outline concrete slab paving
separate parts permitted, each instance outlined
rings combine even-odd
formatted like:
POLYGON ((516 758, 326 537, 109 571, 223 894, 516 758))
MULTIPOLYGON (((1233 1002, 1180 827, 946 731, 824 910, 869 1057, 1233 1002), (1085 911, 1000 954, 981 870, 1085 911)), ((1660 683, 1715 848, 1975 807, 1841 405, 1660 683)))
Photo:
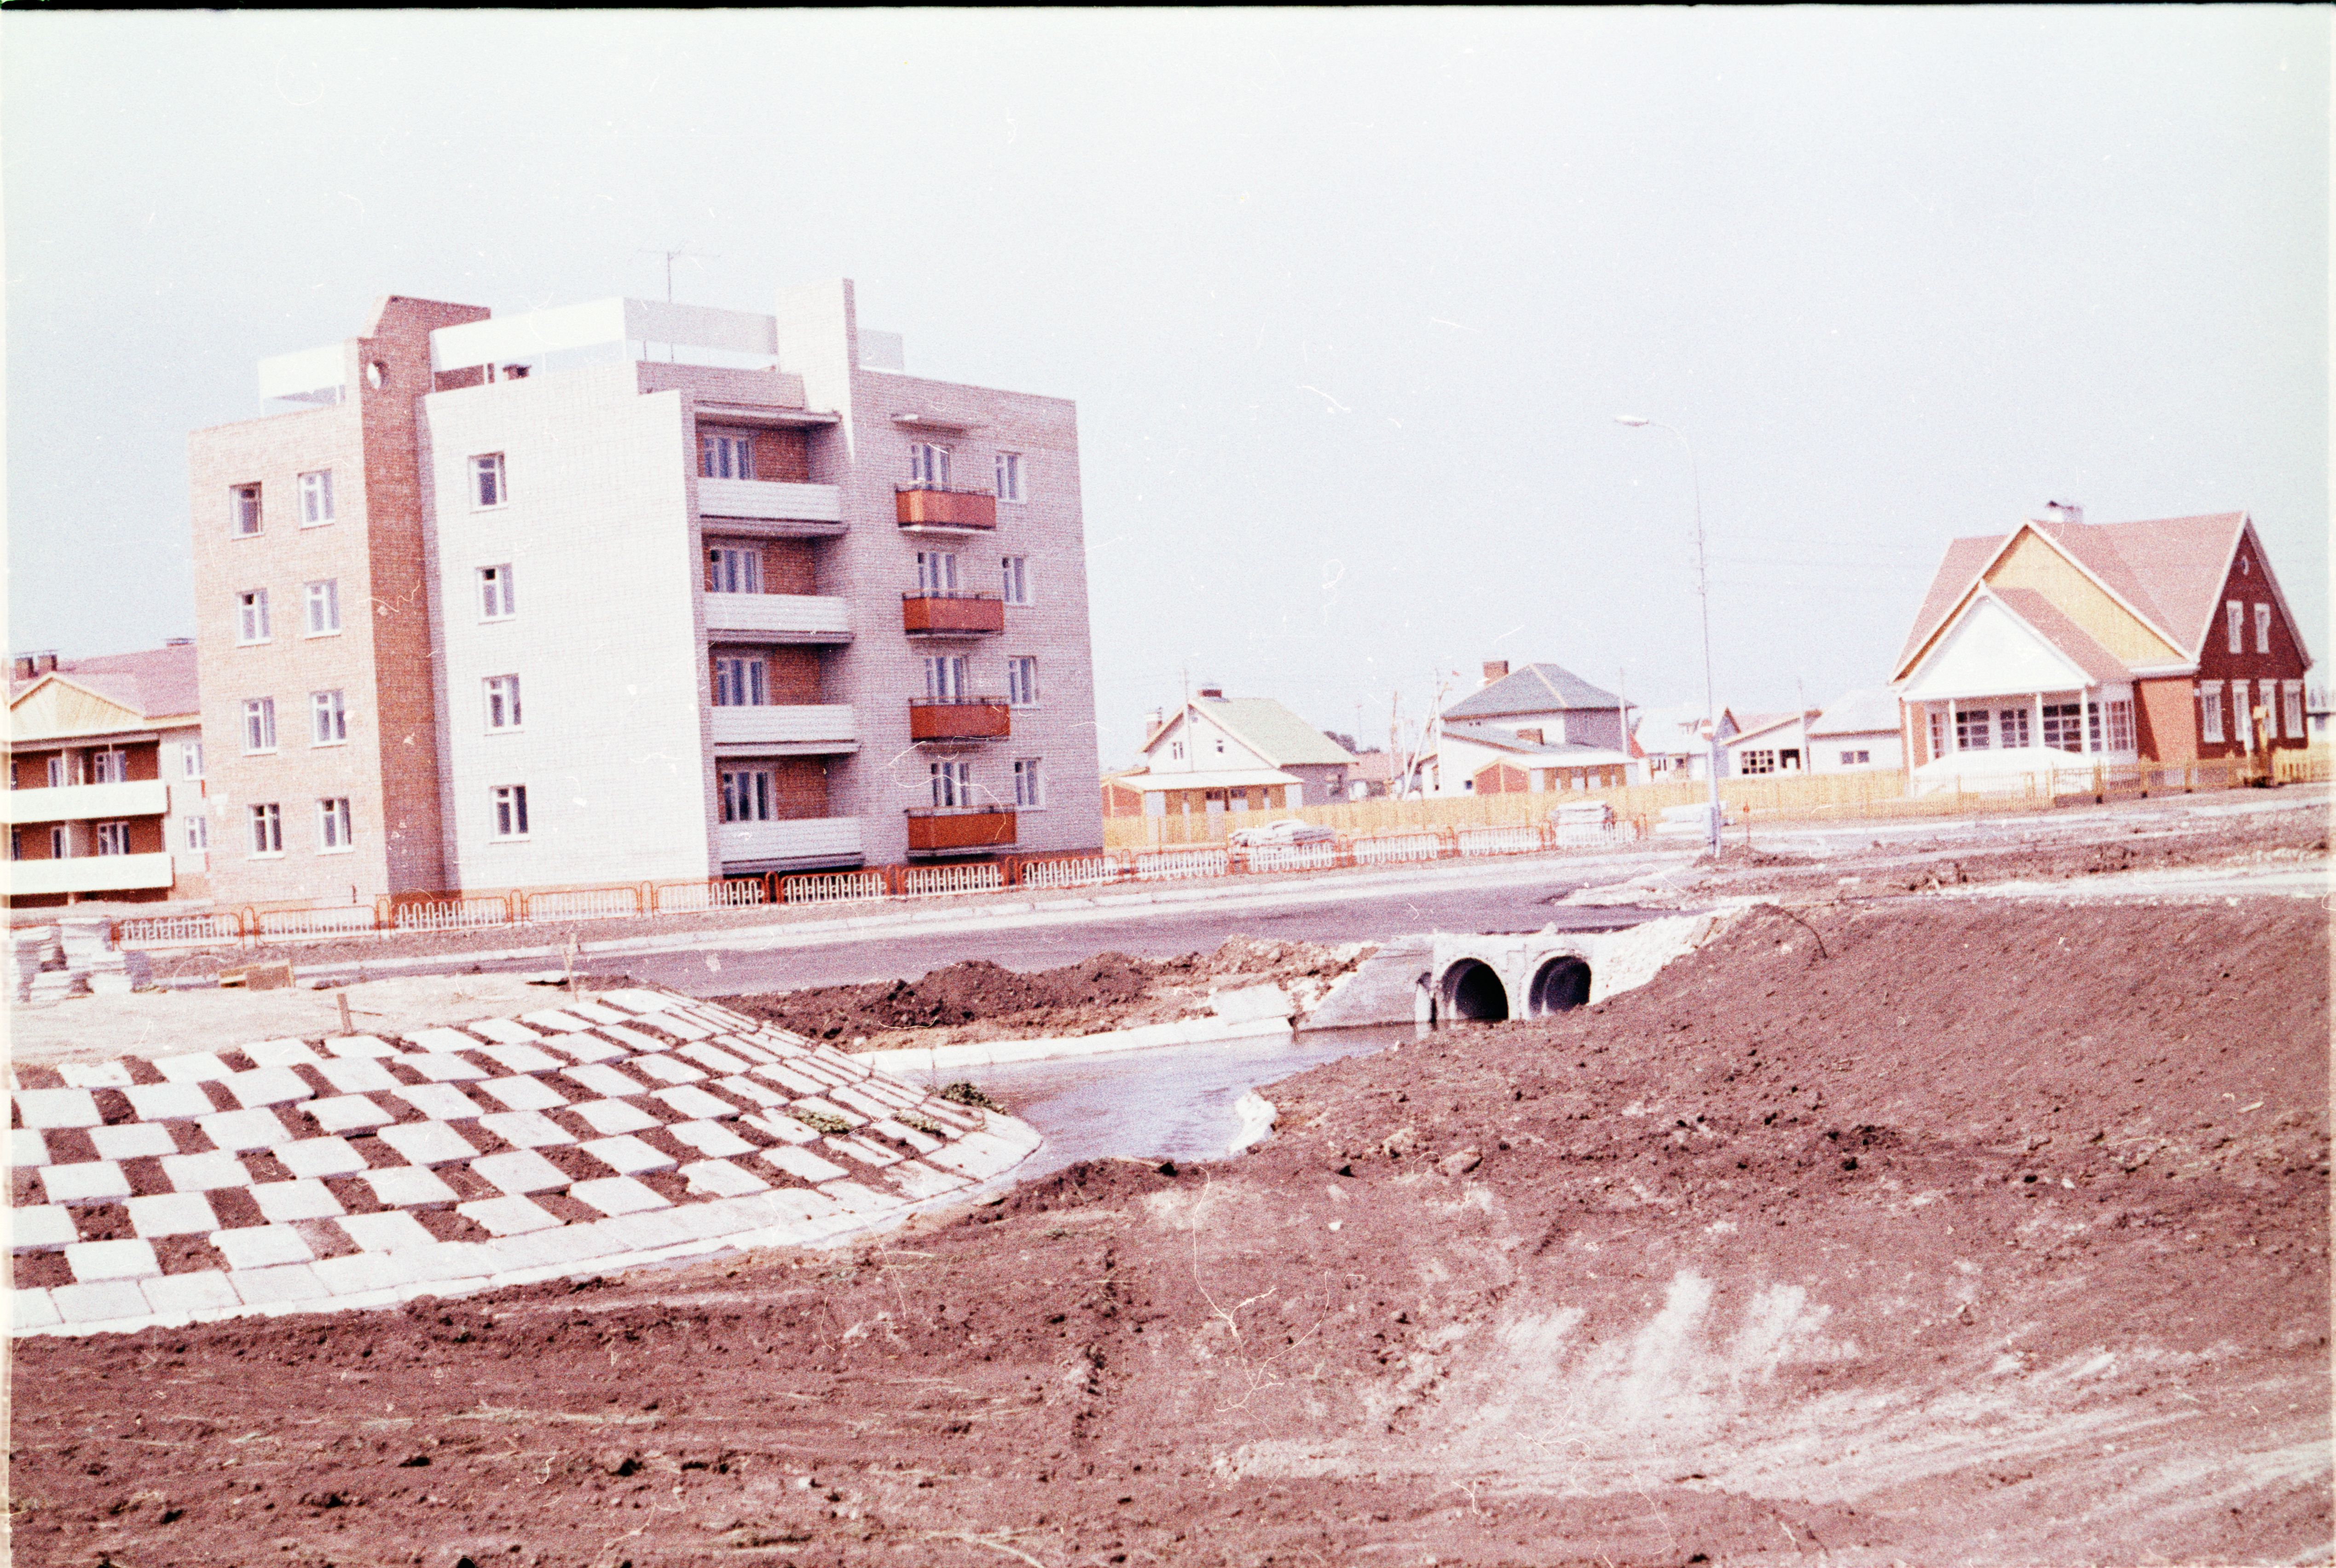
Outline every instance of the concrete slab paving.
POLYGON ((39 1205, 15 1208, 9 1212, 9 1229, 12 1252, 18 1254, 61 1250, 78 1240, 78 1229, 67 1207, 56 1205, 39 1205))
POLYGON ((326 1131, 336 1134, 366 1131, 390 1123, 396 1118, 372 1099, 359 1093, 316 1099, 307 1107, 310 1116, 326 1131))
POLYGON ((231 1309, 240 1302, 226 1273, 216 1269, 181 1274, 161 1276, 143 1281, 140 1285, 151 1312, 161 1316, 185 1315, 231 1309))
POLYGON ((519 1148, 536 1148, 564 1146, 576 1143, 577 1137, 538 1111, 509 1111, 482 1115, 478 1119, 478 1126, 519 1148))
POLYGON ((197 1126, 218 1148, 236 1153, 264 1148, 290 1140, 292 1135, 273 1110, 262 1108, 215 1113, 195 1118, 197 1126))
POLYGON ((46 1166, 41 1169, 41 1184, 49 1203, 79 1205, 121 1200, 131 1195, 129 1181, 119 1165, 111 1161, 87 1161, 46 1166))
POLYGON ((249 1190, 265 1219, 273 1224, 287 1224, 297 1220, 336 1217, 344 1212, 343 1205, 320 1179, 255 1184, 249 1190))
POLYGON ((88 1129, 92 1142, 101 1158, 114 1161, 176 1153, 177 1143, 170 1128, 162 1124, 141 1121, 112 1126, 101 1126, 88 1129))
POLYGON ((73 1244, 64 1249, 66 1259, 77 1282, 91 1283, 114 1280, 133 1280, 161 1274, 161 1265, 151 1243, 141 1238, 125 1238, 73 1244))
POLYGON ((309 1263, 291 1263, 279 1266, 234 1269, 228 1277, 244 1305, 262 1307, 316 1302, 331 1294, 309 1263))
POLYGON ((449 1186, 427 1169, 411 1166, 372 1171, 357 1177, 373 1189, 378 1201, 386 1206, 423 1209, 451 1206, 459 1196, 449 1186))
POLYGON ((39 1129, 51 1128, 92 1128, 103 1124, 92 1091, 76 1089, 16 1090, 12 1096, 24 1127, 39 1129))
POLYGON ((394 1149, 414 1165, 425 1167, 465 1162, 477 1157, 481 1151, 451 1126, 443 1122, 425 1121, 384 1127, 375 1135, 384 1145, 394 1149))
POLYGON ((333 1087, 346 1094, 358 1094, 396 1089, 398 1081, 377 1060, 361 1058, 349 1060, 331 1059, 318 1063, 318 1071, 333 1087))
POLYGON ((314 1088, 287 1067, 263 1067, 229 1074, 224 1081, 230 1094, 242 1107, 254 1108, 289 1104, 316 1097, 314 1088))
POLYGON ((411 1214, 394 1210, 374 1214, 341 1215, 335 1223, 361 1250, 368 1252, 390 1252, 436 1244, 436 1240, 411 1214))
POLYGON ((625 1176, 674 1169, 677 1162, 674 1157, 631 1136, 619 1136, 584 1141, 578 1147, 619 1175, 625 1176))
POLYGON ((644 1185, 628 1176, 618 1176, 577 1182, 568 1189, 570 1195, 611 1216, 627 1215, 669 1206, 667 1199, 644 1185))
POLYGON ((296 1178, 321 1178, 326 1176, 350 1175, 369 1167, 366 1158, 344 1138, 332 1136, 280 1143, 271 1152, 296 1178))
POLYGON ((480 1104, 456 1085, 443 1083, 401 1084, 395 1092, 397 1097, 425 1117, 446 1123, 473 1119, 496 1107, 480 1104))
POLYGON ((220 1223, 209 1200, 203 1193, 189 1192, 131 1197, 125 1206, 133 1230, 138 1236, 147 1238, 206 1234, 220 1229, 220 1223))
POLYGON ((657 1119, 637 1107, 618 1099, 577 1102, 569 1108, 604 1137, 638 1132, 661 1125, 657 1119))
POLYGON ((571 1179, 557 1166, 532 1150, 521 1149, 482 1157, 472 1163, 472 1171, 510 1195, 565 1190, 571 1179))
POLYGON ((277 1265, 311 1261, 316 1254, 305 1237, 289 1224, 271 1224, 267 1225, 219 1230, 211 1238, 213 1247, 228 1259, 231 1269, 238 1272, 277 1265))
POLYGON ((151 1310, 139 1282, 131 1278, 101 1282, 79 1282, 53 1288, 48 1293, 63 1325, 74 1327, 133 1321, 147 1315, 151 1310))
POLYGON ((255 1178, 233 1152, 219 1150, 199 1154, 165 1157, 161 1162, 163 1176, 174 1189, 183 1192, 213 1190, 234 1186, 250 1186, 255 1178))

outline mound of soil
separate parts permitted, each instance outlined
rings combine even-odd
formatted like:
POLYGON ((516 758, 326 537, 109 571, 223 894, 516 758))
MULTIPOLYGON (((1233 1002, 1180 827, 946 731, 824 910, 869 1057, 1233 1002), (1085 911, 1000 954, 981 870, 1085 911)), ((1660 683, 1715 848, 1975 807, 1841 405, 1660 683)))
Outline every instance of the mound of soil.
POLYGON ((676 1563, 1529 1563, 2321 1561, 2330 1549, 2327 915, 2283 900, 2178 910, 1901 902, 1746 915, 1644 989, 1542 1022, 1465 1030, 1318 1070, 1272 1089, 1280 1129, 1249 1157, 1204 1166, 1088 1164, 849 1256, 775 1256, 594 1287, 544 1286, 393 1312, 17 1342, 11 1507, 22 1562, 676 1563))

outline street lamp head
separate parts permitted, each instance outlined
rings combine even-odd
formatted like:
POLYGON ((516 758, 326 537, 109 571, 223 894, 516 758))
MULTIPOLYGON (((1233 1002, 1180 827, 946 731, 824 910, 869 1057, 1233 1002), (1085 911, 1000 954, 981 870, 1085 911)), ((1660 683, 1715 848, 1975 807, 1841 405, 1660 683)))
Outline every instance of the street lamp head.
POLYGON ((1646 417, 1619 414, 1614 417, 1616 422, 1630 427, 1636 428, 1647 426, 1650 421, 1646 417))

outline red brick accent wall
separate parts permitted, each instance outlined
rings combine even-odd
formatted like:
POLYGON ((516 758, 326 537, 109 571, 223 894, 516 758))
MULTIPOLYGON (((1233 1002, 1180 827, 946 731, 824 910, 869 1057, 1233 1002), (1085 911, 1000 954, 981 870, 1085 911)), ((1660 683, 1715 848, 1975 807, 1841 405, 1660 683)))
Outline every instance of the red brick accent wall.
POLYGON ((803 483, 812 480, 807 432, 799 429, 764 429, 754 431, 753 450, 755 478, 762 480, 803 483))
POLYGON ((161 779, 160 741, 148 741, 125 748, 125 778, 131 781, 147 781, 161 779))
POLYGON ((813 541, 791 539, 766 541, 763 544, 763 570, 765 591, 773 594, 810 595, 817 593, 817 552, 813 541))
POLYGON ((168 850, 166 818, 159 817, 143 817, 128 819, 130 848, 131 854, 159 853, 168 850))
POLYGON ((770 701, 776 705, 816 704, 822 701, 822 659, 817 648, 777 648, 770 653, 770 701))
MULTIPOLYGON (((2260 703, 2256 682, 2266 678, 2282 682, 2304 679, 2306 667, 2300 646, 2272 591, 2269 572, 2251 530, 2244 536, 2223 591, 2217 597, 2214 617, 2200 652, 2197 681, 2223 682, 2224 742, 2198 742, 2198 756, 2209 759, 2243 756, 2248 749, 2243 737, 2249 715, 2236 711, 2230 688, 2233 681, 2247 681, 2249 706, 2260 703), (2242 652, 2230 653, 2225 605, 2234 599, 2243 605, 2242 652), (2256 605, 2268 605, 2272 612, 2268 653, 2256 653, 2254 621, 2256 605)), ((2303 736, 2288 737, 2282 711, 2277 746, 2301 748, 2308 743, 2303 736)), ((2190 695, 2193 734, 2196 732, 2196 702, 2194 692, 2190 695)))
POLYGON ((2185 766, 2198 760, 2197 711, 2193 682, 2187 677, 2140 681, 2136 682, 2136 745, 2141 757, 2169 766, 2185 766))
POLYGON ((778 818, 785 819, 820 818, 829 815, 827 767, 823 759, 805 757, 779 759, 773 763, 774 776, 774 809, 778 818))

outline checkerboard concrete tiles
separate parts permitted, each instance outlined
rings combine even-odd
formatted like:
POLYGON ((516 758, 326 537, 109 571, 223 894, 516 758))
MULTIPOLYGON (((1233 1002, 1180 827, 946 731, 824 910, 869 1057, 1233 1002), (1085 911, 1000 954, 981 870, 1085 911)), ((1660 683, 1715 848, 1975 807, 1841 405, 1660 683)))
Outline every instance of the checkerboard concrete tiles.
POLYGON ((726 1009, 654 991, 628 990, 508 1020, 384 1035, 258 1041, 240 1050, 26 1071, 11 1081, 13 1332, 75 1331, 231 1315, 374 1305, 742 1245, 812 1244, 1001 1175, 1037 1147, 1037 1134, 1011 1119, 955 1105, 726 1009))

